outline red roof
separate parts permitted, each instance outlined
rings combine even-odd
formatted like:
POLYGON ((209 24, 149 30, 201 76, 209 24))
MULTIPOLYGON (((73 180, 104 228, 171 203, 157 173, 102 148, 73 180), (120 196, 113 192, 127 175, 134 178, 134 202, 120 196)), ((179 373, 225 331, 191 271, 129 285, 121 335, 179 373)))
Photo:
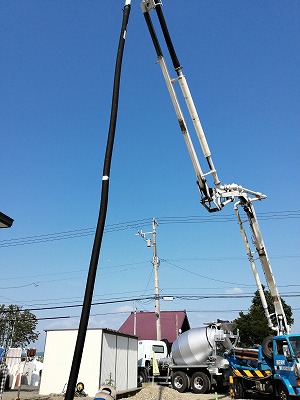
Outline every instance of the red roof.
MULTIPOLYGON (((126 320, 119 329, 120 332, 133 335, 134 333, 134 324, 136 327, 136 331, 135 335, 141 340, 156 340, 156 314, 153 312, 131 312, 130 316, 126 320)), ((185 311, 160 311, 161 327, 161 339, 167 339, 170 343, 174 342, 178 335, 178 331, 181 330, 181 333, 191 328, 185 311)))

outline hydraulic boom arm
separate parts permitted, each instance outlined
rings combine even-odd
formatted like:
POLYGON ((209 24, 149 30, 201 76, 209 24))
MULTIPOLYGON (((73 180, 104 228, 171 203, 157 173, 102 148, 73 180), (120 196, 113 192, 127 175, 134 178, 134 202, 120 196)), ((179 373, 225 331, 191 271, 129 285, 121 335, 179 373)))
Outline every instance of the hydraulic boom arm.
POLYGON ((185 77, 182 72, 182 68, 177 57, 162 10, 162 0, 142 0, 141 5, 143 13, 157 56, 158 61, 164 77, 187 148, 195 171, 197 184, 200 192, 200 201, 207 211, 212 212, 220 211, 227 204, 235 201, 235 210, 246 249, 259 291, 269 326, 278 331, 278 334, 288 333, 289 329, 275 281, 260 231, 252 203, 253 201, 265 199, 266 195, 245 188, 237 184, 221 185, 202 126, 185 77), (246 213, 253 237, 253 243, 260 259, 264 273, 273 301, 275 309, 277 327, 273 326, 262 287, 258 275, 245 230, 238 210, 238 206, 242 207, 246 213), (203 172, 199 161, 181 108, 174 88, 175 82, 178 82, 197 136, 205 159, 208 167, 208 172, 203 172), (176 78, 171 79, 149 12, 155 9, 162 32, 176 73, 176 78), (211 179, 213 185, 209 185, 207 178, 211 179))
POLYGON ((255 279, 269 327, 276 331, 278 335, 290 333, 290 328, 287 322, 285 313, 282 304, 270 263, 258 223, 254 208, 252 203, 256 198, 250 199, 246 196, 239 196, 239 200, 235 203, 234 207, 240 228, 240 230, 244 243, 248 257, 255 279), (275 311, 276 321, 276 326, 273 325, 270 313, 269 312, 263 289, 258 274, 251 249, 247 237, 239 211, 238 206, 242 207, 247 217, 252 234, 253 242, 257 254, 258 254, 271 295, 275 311))

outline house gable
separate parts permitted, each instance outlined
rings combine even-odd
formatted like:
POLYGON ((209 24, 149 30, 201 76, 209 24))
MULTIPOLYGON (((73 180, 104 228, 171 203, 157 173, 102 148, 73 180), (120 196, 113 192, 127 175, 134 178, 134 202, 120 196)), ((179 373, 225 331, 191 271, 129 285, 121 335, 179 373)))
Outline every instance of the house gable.
MULTIPOLYGON (((135 335, 141 340, 156 340, 157 337, 156 332, 156 314, 153 312, 132 312, 119 329, 120 332, 135 335)), ((184 332, 190 329, 190 325, 187 316, 186 311, 160 311, 161 329, 161 338, 172 344, 180 333, 184 332)))

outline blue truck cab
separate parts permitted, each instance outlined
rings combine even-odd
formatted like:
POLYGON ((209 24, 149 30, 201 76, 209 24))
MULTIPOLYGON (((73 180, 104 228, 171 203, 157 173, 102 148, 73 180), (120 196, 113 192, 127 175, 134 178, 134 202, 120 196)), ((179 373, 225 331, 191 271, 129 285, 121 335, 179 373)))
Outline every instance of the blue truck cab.
POLYGON ((273 378, 278 387, 283 385, 286 393, 280 398, 289 398, 289 396, 300 396, 300 335, 294 334, 275 336, 272 341, 273 357, 269 359, 272 363, 272 368, 273 378))
POLYGON ((296 334, 289 334, 285 335, 267 337, 262 344, 249 349, 239 348, 234 348, 228 351, 225 356, 230 365, 232 374, 231 381, 231 391, 234 398, 244 398, 246 391, 251 390, 260 393, 266 393, 278 396, 280 400, 288 400, 294 397, 300 397, 300 335, 296 334))

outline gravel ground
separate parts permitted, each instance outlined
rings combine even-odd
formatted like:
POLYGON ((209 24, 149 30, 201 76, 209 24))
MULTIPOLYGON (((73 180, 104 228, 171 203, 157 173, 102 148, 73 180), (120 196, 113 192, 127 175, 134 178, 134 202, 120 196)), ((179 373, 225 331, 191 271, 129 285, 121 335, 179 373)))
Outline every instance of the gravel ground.
MULTIPOLYGON (((149 383, 143 385, 143 388, 136 393, 128 396, 131 400, 218 400, 229 400, 230 396, 227 394, 213 394, 215 393, 197 395, 192 392, 180 393, 171 388, 155 384, 149 383)), ((22 400, 63 400, 64 398, 62 395, 52 394, 48 396, 39 396, 37 388, 27 387, 20 390, 19 399, 22 400)), ((2 396, 2 400, 18 400, 18 390, 13 390, 9 391, 5 391, 2 396)), ((259 396, 253 394, 247 398, 252 399, 275 400, 265 396, 259 396)), ((94 399, 94 397, 85 397, 84 399, 89 400, 94 399)))

